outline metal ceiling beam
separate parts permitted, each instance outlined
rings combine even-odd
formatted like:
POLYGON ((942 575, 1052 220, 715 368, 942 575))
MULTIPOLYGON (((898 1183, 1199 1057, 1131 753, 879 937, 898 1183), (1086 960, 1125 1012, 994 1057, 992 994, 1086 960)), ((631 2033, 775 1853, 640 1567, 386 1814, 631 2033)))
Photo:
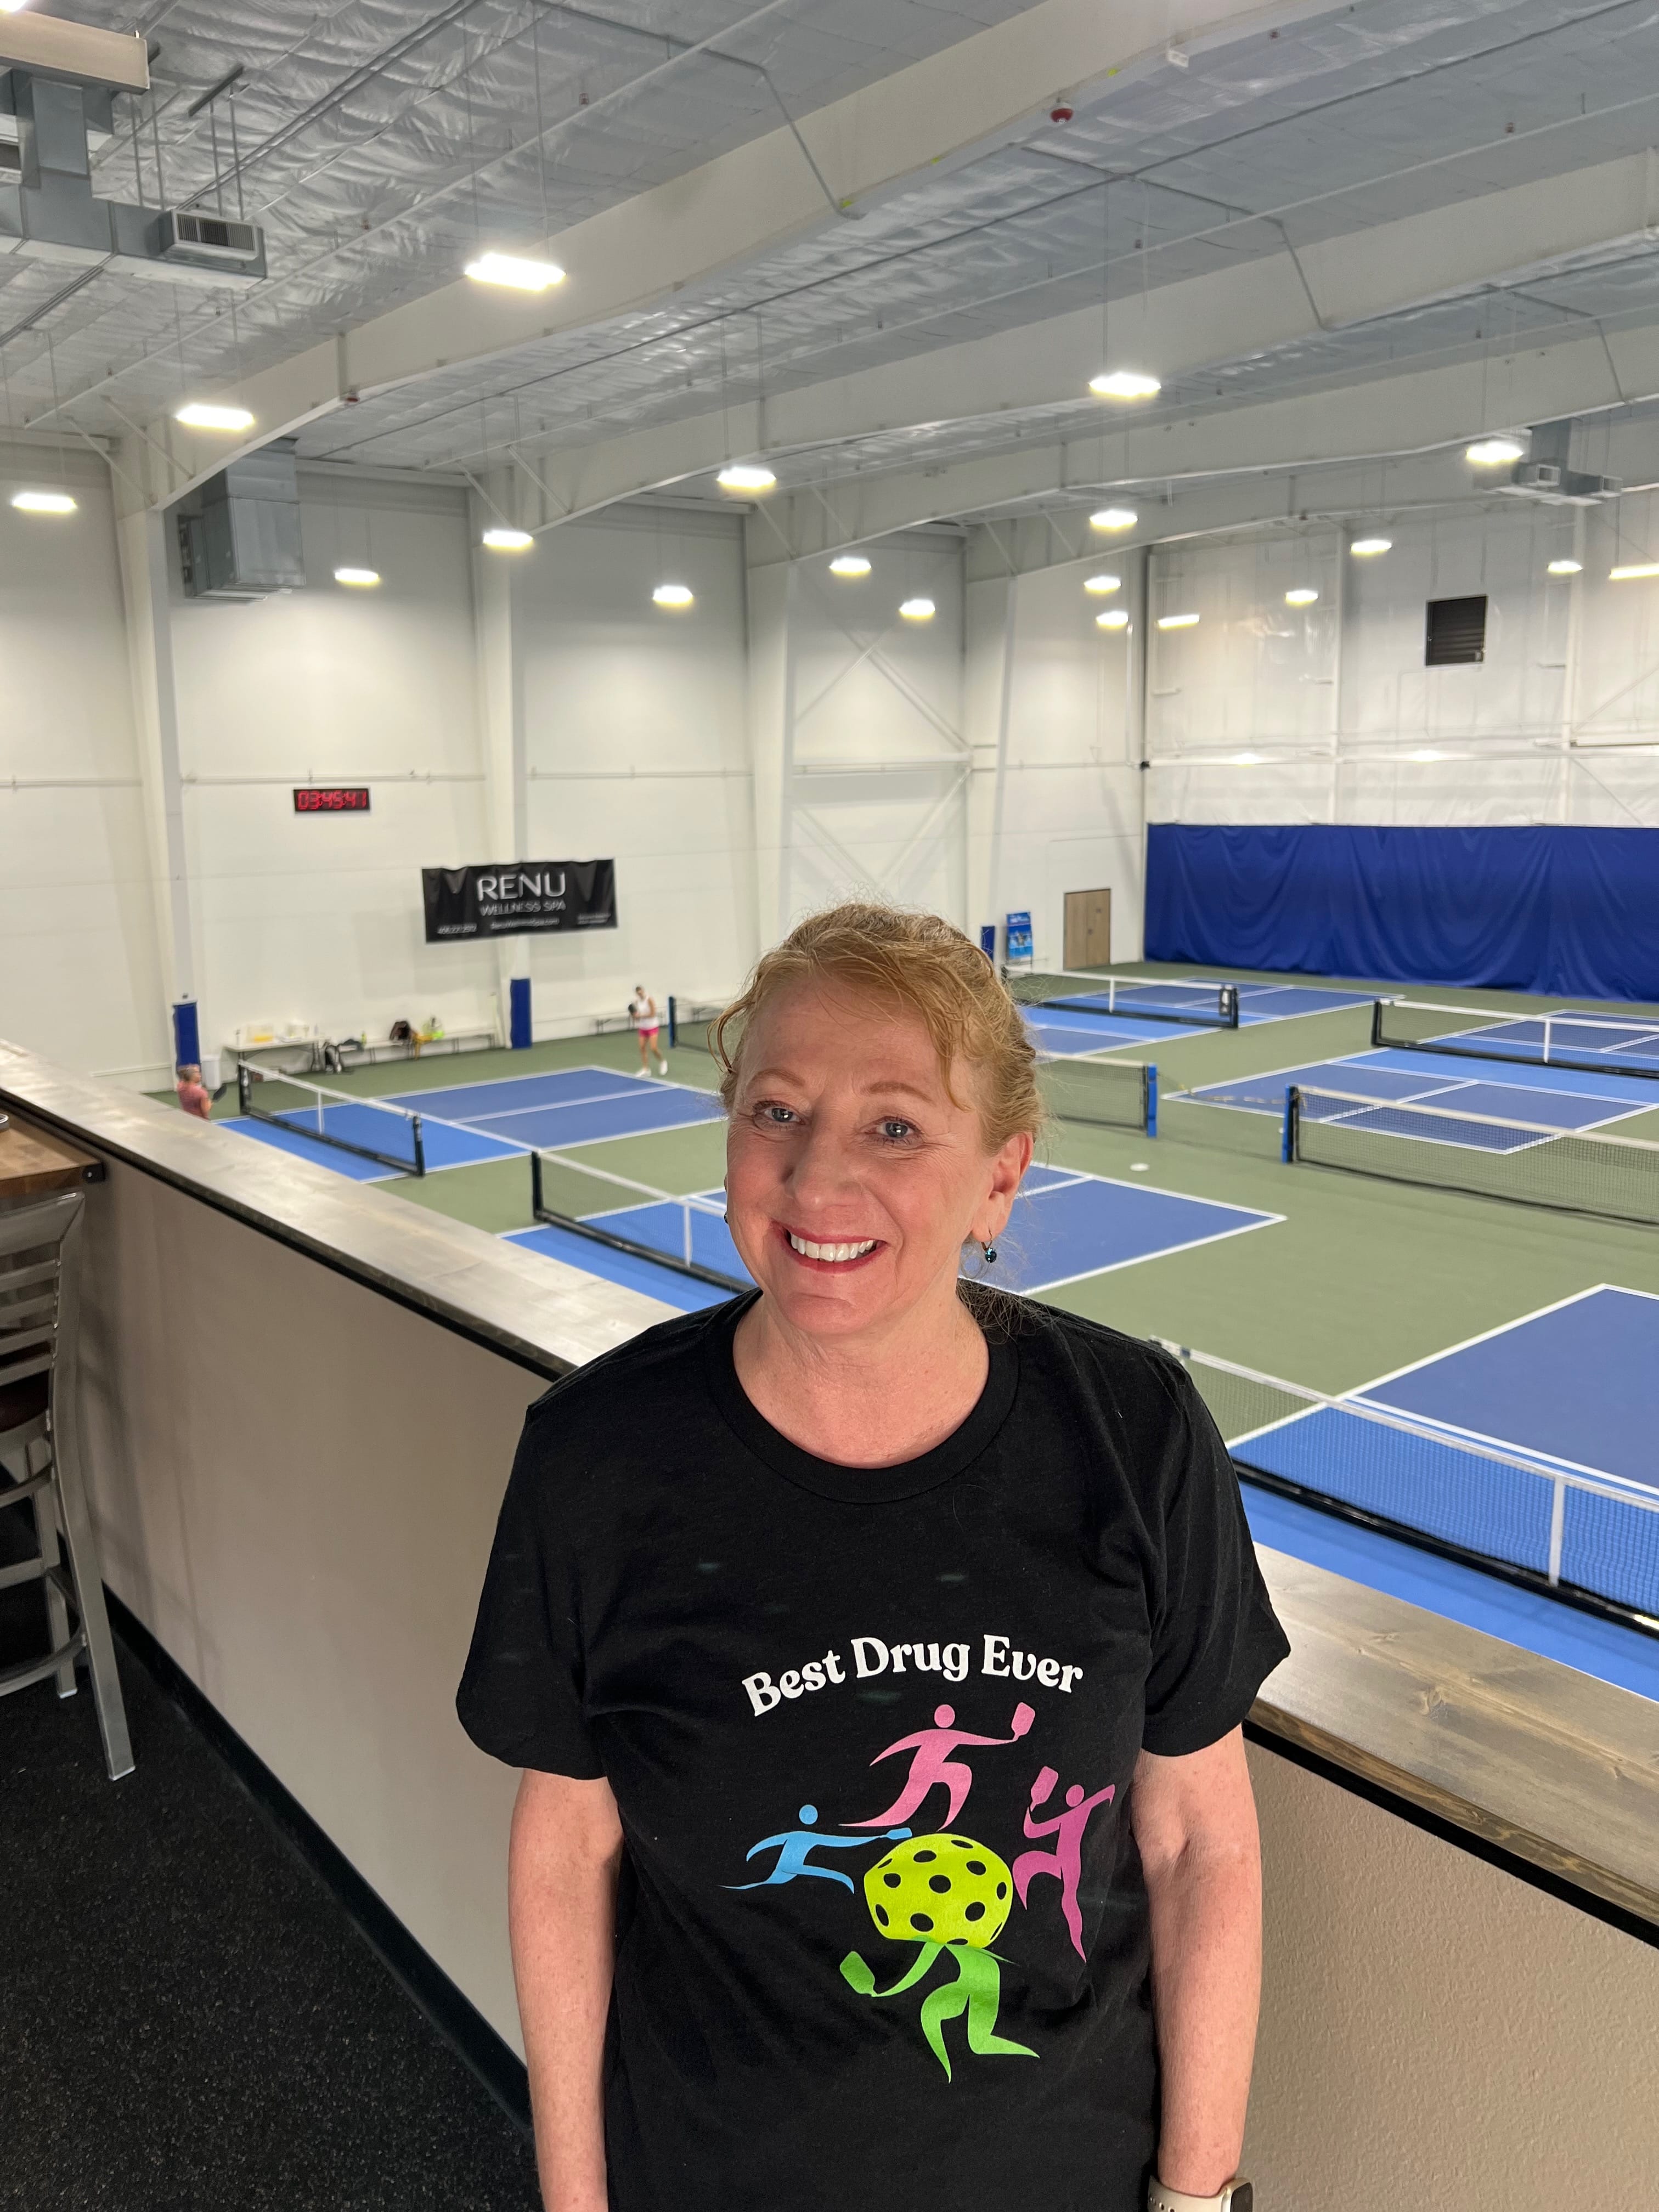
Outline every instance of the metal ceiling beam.
MULTIPOLYGON (((1483 428, 1482 402, 1502 401, 1504 422, 1518 426, 1604 410, 1659 393, 1659 325, 1602 336, 1599 332, 1484 366, 1478 361, 1377 374, 1363 382, 1191 417, 1130 438, 1119 470, 1102 477, 1092 471, 1098 441, 1033 443, 1015 452, 932 468, 900 471, 772 501, 778 557, 801 558, 872 541, 936 517, 969 518, 1028 501, 1148 483, 1175 488, 1168 501, 1131 489, 1127 498, 1141 514, 1137 529, 1092 545, 1096 561, 1195 531, 1318 513, 1384 514, 1398 501, 1499 495, 1462 458, 1462 445, 1483 428)), ((1082 556, 1085 528, 1074 555, 1062 539, 1046 555, 1014 562, 1020 568, 1082 556)), ((1653 468, 1616 453, 1607 467, 1628 476, 1653 468)), ((999 538, 1012 541, 1014 532, 1006 519, 992 524, 999 538)), ((979 573, 1002 573, 1007 564, 989 556, 979 573)))
MULTIPOLYGON (((1534 278, 1544 269, 1650 248, 1659 216, 1659 168, 1646 153, 1480 196, 1311 246, 1258 258, 1112 303, 1109 319, 1114 362, 1154 368, 1169 386, 1201 378, 1220 363, 1282 349, 1445 300, 1534 278)), ((735 405, 574 449, 526 441, 558 520, 574 519, 621 499, 703 475, 735 454, 824 456, 833 485, 836 449, 849 441, 944 423, 1018 418, 1086 398, 1087 380, 1101 367, 1102 313, 1096 307, 767 396, 763 407, 735 405)), ((1246 404, 1182 422, 1137 422, 1131 410, 1100 405, 1100 430, 1066 448, 1067 480, 1101 483, 1162 477, 1189 465, 1176 456, 1201 449, 1192 467, 1223 468, 1259 457, 1234 426, 1243 419, 1278 423, 1271 466, 1321 456, 1308 437, 1331 436, 1336 457, 1356 451, 1351 422, 1318 431, 1317 420, 1333 411, 1320 398, 1297 398, 1273 417, 1246 404)), ((1407 418, 1369 450, 1414 448, 1479 430, 1546 418, 1506 385, 1507 368, 1485 372, 1478 362, 1462 370, 1440 429, 1417 431, 1407 418)), ((1638 354, 1621 370, 1597 336, 1588 384, 1572 388, 1555 412, 1580 413, 1659 389, 1659 377, 1638 354)), ((1018 479, 1028 455, 936 467, 939 491, 958 469, 1018 479)), ((912 520, 936 519, 994 502, 936 498, 915 492, 912 520)), ((834 491, 884 516, 890 510, 877 475, 834 491)), ((1583 350, 1560 346, 1518 355, 1513 375, 1526 376, 1525 362, 1583 350)), ((856 526, 860 536, 903 526, 896 520, 856 526)))
POLYGON ((151 487, 155 504, 175 499, 236 456, 356 398, 386 392, 435 370, 495 358, 532 341, 653 307, 719 271, 820 230, 829 221, 821 180, 827 179, 839 209, 854 216, 905 187, 915 177, 977 157, 1025 133, 1060 91, 1079 103, 1107 85, 1170 67, 1172 50, 1186 57, 1289 23, 1347 9, 1322 0, 1121 0, 1108 9, 1094 0, 1041 0, 1039 4, 579 224, 549 241, 549 252, 569 274, 560 292, 526 299, 460 280, 204 397, 250 409, 258 433, 234 447, 168 429, 175 463, 169 483, 151 487))

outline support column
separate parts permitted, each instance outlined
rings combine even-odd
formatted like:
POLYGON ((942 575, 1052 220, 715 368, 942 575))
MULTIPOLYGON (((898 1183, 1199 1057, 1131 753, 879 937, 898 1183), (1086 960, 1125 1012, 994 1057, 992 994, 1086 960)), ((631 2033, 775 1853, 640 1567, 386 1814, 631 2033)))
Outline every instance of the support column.
MULTIPOLYGON (((504 478, 487 483, 488 499, 469 495, 474 586, 475 641, 489 858, 493 863, 528 860, 528 778, 522 672, 516 615, 520 556, 490 551, 481 544, 483 529, 501 519, 512 489, 504 478)), ((496 939, 498 1025, 513 1048, 526 1048, 533 1041, 529 938, 517 936, 496 939)))
POLYGON ((746 530, 750 738, 754 799, 758 939, 763 951, 787 933, 792 918, 795 697, 795 657, 790 628, 795 589, 793 562, 769 556, 771 547, 757 544, 752 519, 746 530))
POLYGON ((1001 957, 1003 919, 1000 908, 1006 782, 1017 645, 1018 577, 1007 575, 969 581, 965 587, 966 672, 964 688, 964 723, 969 750, 969 777, 967 807, 967 902, 969 933, 976 936, 988 923, 998 932, 996 957, 1001 957))
POLYGON ((168 999, 175 1063, 199 1062, 201 1046, 196 986, 191 904, 184 824, 166 537, 172 520, 163 512, 140 508, 120 518, 117 524, 143 808, 149 854, 161 972, 168 999))

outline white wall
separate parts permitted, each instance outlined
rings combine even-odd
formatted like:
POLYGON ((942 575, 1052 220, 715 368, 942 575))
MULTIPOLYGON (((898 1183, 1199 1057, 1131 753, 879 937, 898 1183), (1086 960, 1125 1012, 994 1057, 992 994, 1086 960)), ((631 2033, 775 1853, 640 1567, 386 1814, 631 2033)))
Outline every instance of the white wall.
POLYGON ((123 1069, 163 1061, 169 1050, 150 865, 144 829, 121 591, 107 472, 93 457, 0 445, 0 1032, 82 1068, 123 1069), (26 517, 9 505, 17 489, 60 487, 60 476, 79 507, 67 518, 26 517))
POLYGON ((1612 565, 1648 558, 1659 523, 1653 494, 1639 494, 1587 512, 1514 499, 1377 520, 1393 548, 1380 558, 1352 557, 1337 527, 1289 528, 1159 548, 1152 555, 1153 612, 1199 611, 1197 629, 1152 634, 1148 713, 1152 819, 1496 825, 1535 823, 1659 825, 1659 587, 1608 580, 1612 565), (1488 599, 1486 659, 1481 664, 1429 669, 1423 665, 1426 602, 1480 592, 1488 599), (1312 609, 1286 608, 1284 591, 1304 582, 1322 592, 1312 609), (1582 561, 1578 576, 1550 577, 1547 562, 1564 556, 1582 561))
POLYGON ((467 518, 461 495, 441 487, 371 483, 351 496, 308 475, 301 481, 306 589, 245 605, 175 597, 172 611, 182 772, 204 1045, 219 1045, 240 1024, 259 1020, 313 1021, 325 1033, 386 1033, 392 1019, 440 1016, 450 1028, 489 1020, 496 975, 489 947, 425 945, 419 869, 488 858, 477 707, 467 518), (317 782, 368 783, 372 811, 349 817, 295 815, 292 788, 317 782), (340 562, 374 567, 383 580, 376 590, 347 589, 332 580, 340 562))
POLYGON ((943 530, 906 533, 870 546, 867 577, 837 579, 823 557, 775 565, 763 518, 751 524, 750 740, 757 767, 757 839, 764 861, 758 927, 769 939, 805 913, 844 897, 872 895, 933 909, 968 925, 968 744, 964 731, 964 605, 961 535, 943 530), (901 618, 899 605, 917 598, 933 601, 935 613, 925 622, 901 618))
POLYGON ((744 570, 739 518, 664 508, 632 511, 544 536, 514 568, 514 620, 520 664, 532 858, 617 856, 618 929, 527 940, 538 1034, 577 1014, 623 1012, 636 981, 655 992, 701 999, 735 991, 757 952, 753 813, 748 750, 744 570), (657 609, 650 594, 659 581, 689 584, 696 604, 682 613, 657 609))
POLYGON ((975 746, 977 841, 984 855, 977 922, 1030 909, 1037 960, 1055 964, 1063 957, 1064 896, 1068 890, 1108 888, 1112 891, 1113 957, 1127 961, 1140 957, 1144 890, 1141 780, 1132 710, 1133 629, 1103 632, 1094 617, 1106 607, 1128 606, 1133 597, 1134 562, 1103 555, 1086 562, 1029 573, 1013 582, 1012 673, 1006 688, 1007 726, 999 802, 997 756, 1005 691, 1003 666, 1010 586, 1002 580, 970 586, 971 732, 975 746), (1085 578, 1102 573, 1121 577, 1119 592, 1097 598, 1085 591, 1085 578))

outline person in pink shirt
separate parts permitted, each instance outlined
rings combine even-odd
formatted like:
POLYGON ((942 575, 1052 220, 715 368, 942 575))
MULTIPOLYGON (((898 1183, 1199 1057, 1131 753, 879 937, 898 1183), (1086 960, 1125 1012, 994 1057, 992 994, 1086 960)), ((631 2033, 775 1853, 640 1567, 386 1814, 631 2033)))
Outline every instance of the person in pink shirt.
POLYGON ((180 1065, 176 1071, 176 1093, 181 1108, 187 1113, 207 1121, 211 1118, 212 1096, 204 1085, 200 1066, 193 1065, 180 1065))

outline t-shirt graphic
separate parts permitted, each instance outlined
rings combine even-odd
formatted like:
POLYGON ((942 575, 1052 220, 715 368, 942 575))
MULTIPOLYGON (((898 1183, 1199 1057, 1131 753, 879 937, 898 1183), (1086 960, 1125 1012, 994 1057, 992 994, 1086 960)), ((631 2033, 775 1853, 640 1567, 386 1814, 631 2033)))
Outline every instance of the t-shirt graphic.
MULTIPOLYGON (((1079 1899, 1084 1830, 1097 1807, 1113 1802, 1115 1784, 1087 1795, 1080 1783, 1067 1791, 1067 1812, 1045 1822, 1032 1820, 1059 1780, 1053 1766, 1040 1766, 1030 1786, 1024 1832, 1028 1838, 1055 1834, 1053 1850, 1024 1852, 1012 1867, 989 1844, 955 1831, 975 1783, 973 1768, 953 1754, 969 1747, 988 1750, 1018 1746, 1030 1733, 1038 1716, 1023 1699, 1013 1706, 1006 1735, 980 1734, 957 1725, 956 1708, 945 1703, 933 1709, 933 1724, 901 1737, 876 1753, 872 1765, 908 1753, 911 1766, 901 1794, 883 1814, 840 1824, 852 1833, 822 1832, 815 1803, 799 1808, 800 1828, 769 1835, 749 1848, 747 1859, 775 1849, 773 1869, 760 1881, 723 1885, 732 1890, 769 1890, 809 1876, 835 1881, 856 1896, 854 1881, 837 1868, 814 1863, 813 1850, 846 1850, 887 1841, 896 1845, 864 1870, 861 1895, 877 1938, 913 1950, 898 1978, 879 1989, 878 1972, 855 1947, 840 1960, 840 1975, 858 1996, 880 2002, 896 1999, 928 1983, 941 1959, 945 1969, 919 2004, 919 2030, 949 2081, 955 2077, 945 2026, 965 2014, 967 2050, 976 2057, 1038 2057, 1034 2047, 997 2033, 1005 1954, 992 1948, 1008 1923, 1016 1897, 1024 1908, 1034 1875, 1048 1875, 1060 1881, 1060 1906, 1073 1946, 1084 1956, 1079 1899), (917 1814, 939 1789, 947 1793, 944 1831, 916 1835, 909 1826, 890 1825, 917 1814)), ((830 1652, 829 1681, 845 1678, 838 1653, 830 1652)), ((928 1655, 936 1672, 940 1665, 937 1645, 928 1655)))
POLYGON ((512 1764, 609 1783, 623 1829, 603 2099, 611 2212, 1139 2212, 1156 2143, 1158 2085, 1147 1902, 1131 1814, 1138 1758, 1195 1752, 1235 1727, 1285 1647, 1260 1582, 1231 1465, 1188 1376, 1161 1352, 1076 1317, 1032 1306, 1012 1329, 989 1329, 984 1393, 957 1431, 915 1462, 867 1469, 816 1459, 770 1427, 742 1393, 732 1355, 745 1299, 654 1328, 561 1382, 532 1411, 501 1514, 459 1709, 476 1741, 512 1764), (651 1409, 651 1446, 638 1446, 640 1407, 651 1409))

